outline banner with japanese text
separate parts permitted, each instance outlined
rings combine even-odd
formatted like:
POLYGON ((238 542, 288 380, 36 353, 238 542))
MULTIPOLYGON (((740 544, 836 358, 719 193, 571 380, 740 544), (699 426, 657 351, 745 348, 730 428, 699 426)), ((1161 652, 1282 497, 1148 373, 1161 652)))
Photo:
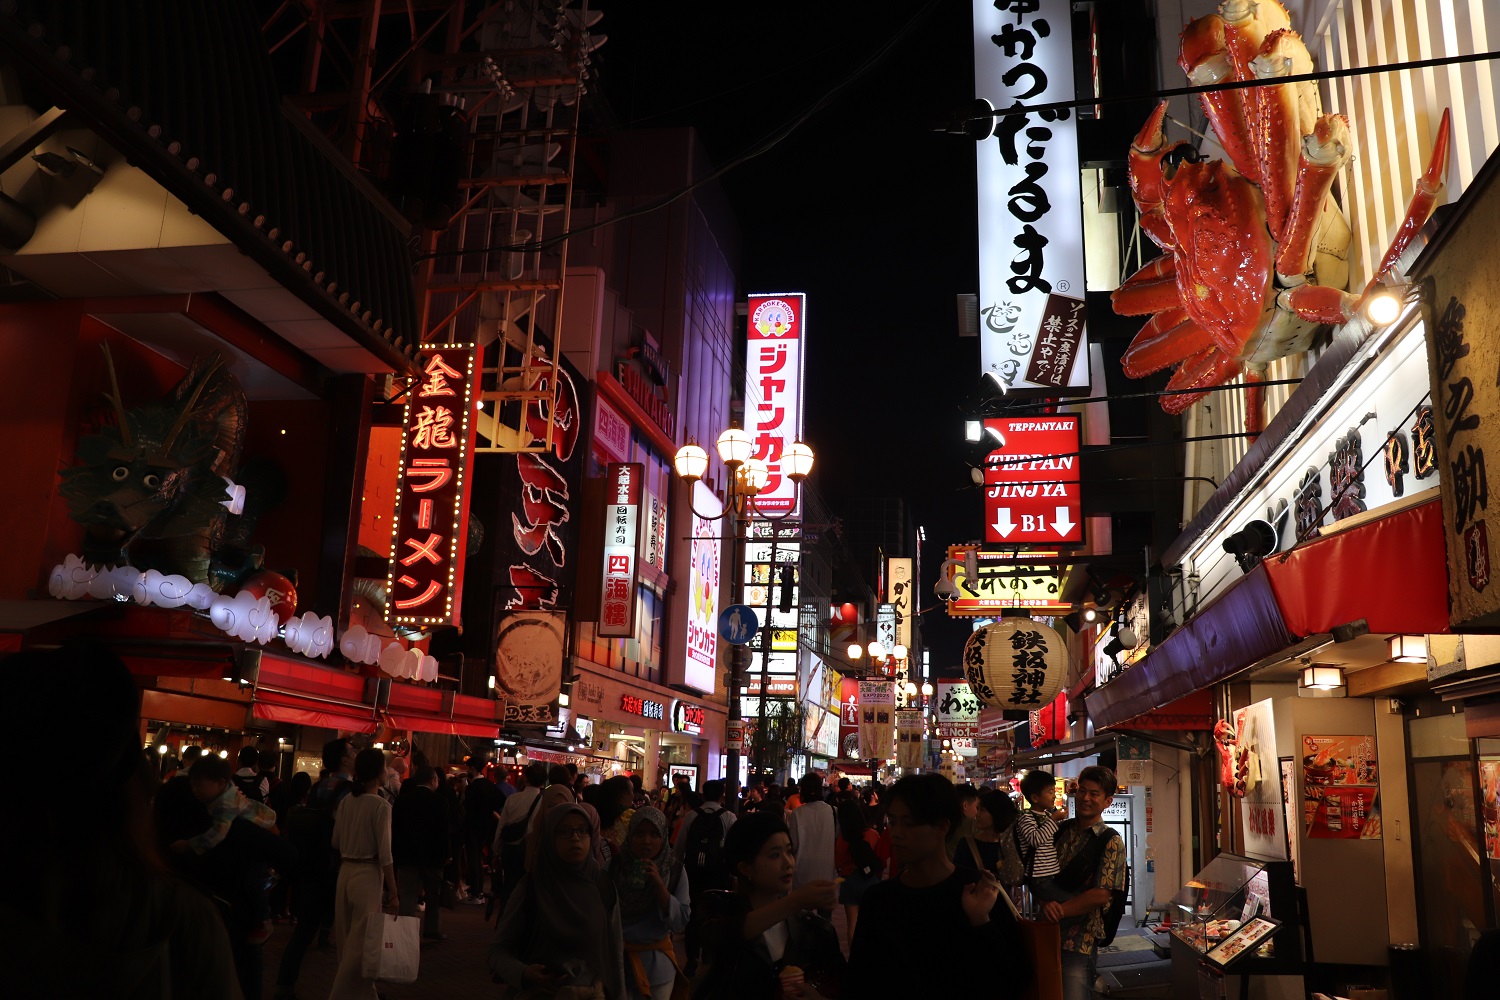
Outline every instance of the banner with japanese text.
POLYGON ((890 758, 895 748, 895 706, 894 683, 887 681, 859 681, 859 713, 860 759, 884 760, 890 758))
POLYGON ((920 768, 922 764, 922 747, 923 743, 922 714, 921 710, 897 710, 896 715, 897 737, 897 766, 904 768, 920 768))
POLYGON ((774 516, 793 515, 798 511, 795 483, 783 473, 782 460, 786 447, 800 439, 802 426, 803 343, 805 328, 805 295, 801 293, 782 293, 773 295, 757 295, 749 297, 744 420, 744 427, 753 440, 753 455, 765 461, 769 470, 768 482, 753 500, 758 509, 774 516))
POLYGON ((411 385, 404 408, 402 445, 385 613, 387 623, 418 626, 459 625, 471 477, 466 474, 474 440, 474 395, 478 388, 474 344, 433 344, 420 347, 425 360, 422 378, 411 385))
POLYGON ((605 485, 606 496, 601 601, 597 634, 602 637, 627 638, 634 635, 636 599, 644 475, 644 466, 640 463, 611 463, 606 466, 605 485))

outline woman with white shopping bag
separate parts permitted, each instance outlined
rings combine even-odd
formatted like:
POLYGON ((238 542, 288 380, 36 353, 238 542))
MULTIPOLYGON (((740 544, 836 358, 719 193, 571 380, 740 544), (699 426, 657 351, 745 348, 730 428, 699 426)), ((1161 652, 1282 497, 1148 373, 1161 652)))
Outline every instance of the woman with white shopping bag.
POLYGON ((332 843, 341 860, 336 888, 334 933, 340 961, 329 1000, 371 1000, 376 996, 373 969, 366 969, 365 942, 371 921, 380 923, 382 886, 388 894, 388 909, 396 913, 399 903, 391 852, 391 804, 376 792, 385 779, 385 761, 383 751, 372 748, 361 751, 355 759, 354 787, 336 809, 332 843))
POLYGON ((598 814, 588 805, 568 803, 555 806, 545 814, 535 862, 509 897, 489 953, 490 970, 516 991, 516 1000, 625 1000, 621 912, 614 884, 596 859, 599 830, 598 814))

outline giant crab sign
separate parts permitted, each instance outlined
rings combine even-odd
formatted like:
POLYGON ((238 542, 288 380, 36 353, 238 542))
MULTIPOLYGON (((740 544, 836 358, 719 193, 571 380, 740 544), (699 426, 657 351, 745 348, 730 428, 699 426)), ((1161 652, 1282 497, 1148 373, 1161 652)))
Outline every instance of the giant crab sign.
MULTIPOLYGON (((1307 349, 1322 325, 1350 321, 1364 297, 1383 281, 1432 212, 1444 182, 1449 141, 1449 111, 1443 113, 1431 158, 1393 240, 1362 296, 1347 294, 1349 226, 1331 193, 1333 180, 1352 155, 1349 126, 1343 115, 1323 114, 1316 85, 1306 81, 1203 92, 1199 97, 1214 134, 1230 161, 1206 159, 1186 141, 1168 145, 1162 132, 1167 103, 1159 104, 1131 145, 1128 175, 1143 231, 1166 252, 1137 271, 1111 296, 1118 315, 1151 315, 1122 358, 1125 375, 1137 379, 1176 365, 1168 390, 1204 389, 1161 396, 1162 409, 1174 414, 1243 373, 1247 382, 1246 429, 1253 435, 1262 429, 1263 382, 1268 363, 1307 349)), ((1181 34, 1179 64, 1195 87, 1234 81, 1265 81, 1312 72, 1311 57, 1278 0, 1224 0, 1216 14, 1192 21, 1181 34)))

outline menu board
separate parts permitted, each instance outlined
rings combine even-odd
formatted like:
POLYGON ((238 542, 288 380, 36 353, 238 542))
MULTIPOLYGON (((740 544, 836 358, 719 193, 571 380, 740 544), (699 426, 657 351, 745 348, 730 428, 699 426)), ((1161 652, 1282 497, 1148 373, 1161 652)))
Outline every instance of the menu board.
POLYGON ((1381 839, 1381 823, 1379 807, 1378 767, 1373 735, 1325 736, 1303 735, 1302 740, 1303 770, 1303 819, 1305 834, 1309 839, 1381 839))

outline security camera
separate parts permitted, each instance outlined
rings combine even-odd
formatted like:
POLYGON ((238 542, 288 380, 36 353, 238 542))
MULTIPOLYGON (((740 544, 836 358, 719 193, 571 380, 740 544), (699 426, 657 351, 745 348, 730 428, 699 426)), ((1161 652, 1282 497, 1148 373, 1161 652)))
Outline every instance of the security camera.
POLYGON ((953 579, 945 574, 940 574, 934 588, 934 593, 939 599, 951 602, 959 599, 958 588, 953 579))

